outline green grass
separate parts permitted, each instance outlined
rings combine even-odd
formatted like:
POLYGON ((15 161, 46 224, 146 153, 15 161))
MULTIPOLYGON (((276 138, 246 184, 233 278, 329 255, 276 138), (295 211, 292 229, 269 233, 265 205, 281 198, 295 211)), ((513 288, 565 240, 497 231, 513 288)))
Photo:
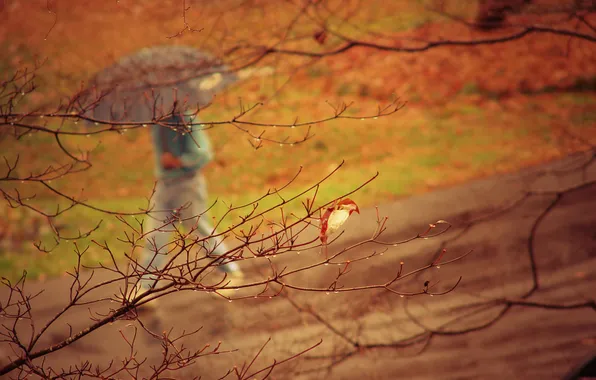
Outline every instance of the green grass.
POLYGON ((585 111, 587 112, 577 113, 573 114, 571 120, 574 125, 582 128, 586 128, 593 127, 596 123, 596 111, 585 111))
POLYGON ((596 98, 592 94, 586 93, 575 93, 571 92, 573 93, 568 93, 562 94, 557 98, 558 102, 563 105, 576 105, 580 106, 587 105, 596 104, 596 98))
POLYGON ((459 92, 460 94, 465 95, 479 94, 481 91, 477 83, 473 82, 468 82, 464 84, 459 92))
POLYGON ((431 154, 433 155, 428 155, 417 157, 419 158, 415 161, 415 165, 420 167, 427 168, 433 168, 437 167, 441 165, 443 161, 443 158, 438 154, 431 154))
MULTIPOLYGON (((437 3, 432 0, 419 0, 413 1, 395 2, 400 5, 400 10, 395 12, 391 13, 386 10, 384 14, 390 14, 390 16, 384 15, 375 19, 374 21, 368 24, 369 30, 376 32, 394 33, 401 32, 417 28, 431 22, 435 23, 442 22, 452 22, 438 13, 429 11, 426 9, 436 7, 437 3)), ((452 0, 442 1, 443 8, 446 13, 459 17, 468 18, 474 14, 475 8, 475 4, 470 2, 464 2, 452 0)))
POLYGON ((328 68, 321 65, 315 65, 308 68, 307 72, 310 78, 317 78, 331 74, 331 72, 328 68))
MULTIPOLYGON (((26 270, 30 279, 37 279, 41 274, 50 276, 59 275, 74 267, 77 262, 76 248, 86 252, 83 256, 82 264, 87 265, 110 262, 109 253, 94 242, 108 245, 117 260, 123 259, 125 254, 133 252, 131 244, 122 242, 135 231, 115 217, 83 206, 77 206, 56 219, 56 223, 67 226, 60 232, 65 236, 73 237, 91 230, 99 224, 98 228, 88 237, 79 238, 75 241, 62 241, 56 246, 53 233, 49 232, 40 237, 41 247, 52 248, 50 253, 39 252, 31 242, 25 244, 22 252, 2 252, 0 259, 0 276, 15 279, 26 270)), ((218 231, 223 231, 242 222, 240 217, 252 211, 252 202, 264 194, 255 192, 248 192, 211 198, 209 206, 214 205, 208 215, 221 222, 218 231), (242 209, 231 212, 223 219, 230 205, 237 206, 247 204, 251 205, 242 209)), ((341 172, 336 177, 322 185, 317 198, 317 204, 322 204, 353 190, 356 186, 373 176, 366 173, 357 174, 341 172)), ((147 200, 142 198, 121 198, 89 202, 97 208, 126 213, 136 212, 147 207, 147 200)), ((273 209, 264 216, 269 220, 280 220, 281 214, 279 207, 282 199, 274 194, 258 202, 257 213, 273 209)), ((306 215, 301 202, 314 195, 312 191, 298 199, 283 205, 284 215, 302 217, 306 215)), ((292 186, 279 193, 284 199, 288 199, 305 190, 303 186, 292 186)), ((125 220, 138 230, 145 217, 143 216, 126 216, 125 220)), ((51 201, 40 201, 35 204, 49 210, 55 209, 55 203, 51 201)), ((260 218, 256 218, 250 225, 256 225, 260 218)), ((289 222, 295 221, 297 217, 290 217, 289 222)), ((370 193, 368 188, 363 194, 370 193)), ((241 228, 249 230, 246 225, 241 228)))
MULTIPOLYGON (((66 237, 75 237, 90 231, 99 224, 101 226, 89 237, 80 238, 76 240, 76 246, 74 240, 62 240, 57 246, 52 232, 48 232, 40 237, 41 247, 50 250, 50 253, 41 252, 36 249, 31 241, 24 245, 24 254, 20 252, 3 252, 3 262, 0 265, 0 275, 10 278, 18 277, 26 268, 29 277, 36 278, 43 273, 50 276, 60 274, 74 266, 77 262, 76 247, 82 251, 88 249, 87 253, 83 256, 83 264, 95 264, 99 261, 108 262, 109 258, 106 252, 94 244, 92 240, 102 243, 107 240, 116 257, 122 258, 128 244, 120 242, 117 238, 124 238, 124 231, 128 231, 121 222, 117 220, 115 216, 107 215, 83 206, 78 205, 55 219, 56 224, 66 226, 60 233, 66 237)), ((125 212, 135 212, 147 202, 142 199, 112 199, 110 200, 97 200, 89 202, 94 206, 104 209, 125 212)), ((49 212, 55 211, 57 205, 55 201, 45 199, 35 202, 36 206, 49 212)), ((134 217, 125 217, 129 222, 134 223, 134 217)))
POLYGON ((483 113, 483 109, 475 105, 469 105, 463 104, 465 105, 460 105, 457 109, 460 114, 467 115, 482 115, 483 113))
POLYGON ((482 152, 477 152, 472 155, 471 160, 472 164, 476 166, 481 166, 490 165, 498 161, 502 156, 498 152, 492 151, 480 151, 482 152))
POLYGON ((379 18, 369 25, 369 30, 377 32, 402 32, 419 27, 429 22, 438 20, 439 18, 431 14, 422 14, 419 12, 405 12, 398 15, 392 15, 379 18))

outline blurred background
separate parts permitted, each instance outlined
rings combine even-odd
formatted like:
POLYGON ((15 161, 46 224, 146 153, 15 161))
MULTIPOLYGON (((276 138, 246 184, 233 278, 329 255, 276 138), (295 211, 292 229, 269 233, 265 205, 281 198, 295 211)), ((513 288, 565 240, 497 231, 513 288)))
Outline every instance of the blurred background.
MULTIPOLYGON (((318 198, 322 203, 348 192, 379 172, 379 177, 357 194, 358 205, 363 208, 498 173, 510 172, 588 149, 586 142, 596 144, 596 52, 592 42, 560 35, 536 33, 505 44, 435 48, 415 53, 399 53, 359 47, 318 59, 289 55, 269 55, 257 64, 276 68, 271 76, 248 79, 217 97, 213 105, 198 114, 203 121, 229 120, 240 112, 240 104, 264 103, 244 119, 279 124, 322 119, 333 115, 332 104, 351 103, 347 116, 372 115, 398 97, 406 106, 393 115, 376 119, 345 119, 312 124, 313 139, 293 146, 266 143, 256 151, 248 137, 229 124, 208 129, 216 159, 205 170, 211 199, 234 204, 247 203, 290 180, 302 166, 303 171, 288 190, 291 195, 316 182, 345 159, 345 166, 321 187, 318 198)), ((286 48, 321 52, 342 45, 340 36, 396 46, 420 46, 425 40, 494 38, 506 32, 495 30, 476 30, 459 21, 478 18, 478 1, 327 1, 324 25, 337 34, 329 33, 323 43, 316 38, 322 21, 300 16, 303 2, 226 0, 216 1, 175 1, 5 0, 0 5, 0 70, 4 79, 17 69, 44 61, 37 73, 37 89, 22 99, 22 107, 50 107, 74 95, 96 72, 140 48, 163 44, 195 46, 239 66, 244 62, 234 48, 279 43, 286 48)), ((64 139, 66 146, 92 150, 90 169, 53 182, 65 194, 82 195, 91 205, 134 212, 150 194, 154 184, 152 147, 148 130, 135 129, 122 134, 112 133, 64 139)), ((25 209, 12 209, 3 201, 0 216, 1 239, 0 276, 16 277, 26 268, 32 277, 41 279, 61 273, 77 258, 64 242, 57 247, 58 260, 38 252, 31 242, 41 240, 51 245, 53 233, 39 217, 25 209)), ((33 134, 17 141, 3 128, 0 132, 0 151, 9 161, 20 155, 19 174, 37 171, 68 160, 48 134, 33 134)), ((94 239, 112 239, 120 225, 114 219, 85 208, 76 208, 54 222, 66 233, 89 229, 104 220, 94 239)), ((514 22, 557 20, 559 26, 574 28, 577 22, 560 16, 562 7, 575 2, 536 1, 531 5, 510 10, 514 22)), ((40 205, 66 204, 41 186, 3 183, 7 190, 13 186, 27 194, 35 194, 40 205)), ((267 136, 301 138, 306 128, 267 128, 267 136)), ((212 211, 218 219, 227 209, 220 201, 212 211)), ((260 207, 270 207, 277 199, 261 201, 260 207)), ((300 209, 298 203, 288 205, 287 213, 300 209)), ((234 213, 225 219, 224 227, 238 216, 234 213)))

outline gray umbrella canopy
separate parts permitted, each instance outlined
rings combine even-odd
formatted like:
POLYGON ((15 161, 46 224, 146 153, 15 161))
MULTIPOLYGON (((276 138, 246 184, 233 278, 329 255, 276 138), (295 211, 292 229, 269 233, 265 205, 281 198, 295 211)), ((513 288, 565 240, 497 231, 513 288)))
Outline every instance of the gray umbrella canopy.
POLYGON ((97 73, 91 80, 90 96, 93 101, 100 97, 93 111, 93 117, 101 120, 137 122, 148 121, 175 112, 182 112, 209 104, 217 92, 239 79, 234 73, 221 72, 229 69, 220 60, 195 48, 184 46, 158 46, 143 49, 131 55, 123 57, 119 61, 97 73))

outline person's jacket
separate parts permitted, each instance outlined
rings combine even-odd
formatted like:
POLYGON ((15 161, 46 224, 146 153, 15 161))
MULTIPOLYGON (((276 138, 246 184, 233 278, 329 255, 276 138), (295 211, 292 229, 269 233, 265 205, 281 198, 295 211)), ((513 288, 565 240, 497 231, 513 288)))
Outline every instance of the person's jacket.
MULTIPOLYGON (((191 128, 190 132, 175 131, 170 128, 161 126, 157 124, 152 124, 152 137, 156 162, 155 169, 155 173, 158 179, 171 178, 176 178, 190 175, 202 168, 213 159, 213 152, 210 143, 203 126, 201 126, 196 118, 186 117, 187 124, 191 122, 195 125, 179 126, 178 129, 191 128), (166 169, 161 166, 161 155, 167 151, 171 153, 182 161, 183 167, 174 169, 166 169)), ((165 122, 170 123, 174 123, 181 119, 176 115, 165 122)))

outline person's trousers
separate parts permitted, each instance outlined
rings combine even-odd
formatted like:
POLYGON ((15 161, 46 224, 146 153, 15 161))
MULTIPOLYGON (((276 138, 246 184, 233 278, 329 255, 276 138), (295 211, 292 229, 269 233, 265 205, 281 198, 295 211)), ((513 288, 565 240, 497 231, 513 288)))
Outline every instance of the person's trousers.
MULTIPOLYGON (((199 244, 204 257, 208 252, 210 256, 223 255, 229 250, 220 237, 211 237, 215 232, 205 213, 207 200, 206 184, 203 175, 196 173, 185 177, 158 181, 152 201, 152 209, 143 225, 143 230, 147 233, 145 246, 138 263, 149 272, 154 272, 162 270, 169 257, 168 251, 172 251, 170 255, 178 251, 167 246, 175 239, 181 240, 175 231, 181 231, 180 226, 184 228, 184 233, 191 232, 201 238, 210 237, 199 244)), ((238 264, 234 262, 217 262, 217 269, 227 272, 239 271, 238 264)), ((144 288, 150 288, 159 276, 153 274, 143 276, 141 284, 144 288)), ((211 258, 196 261, 201 265, 206 265, 213 262, 211 258)), ((189 256, 194 261, 197 256, 189 256)))

